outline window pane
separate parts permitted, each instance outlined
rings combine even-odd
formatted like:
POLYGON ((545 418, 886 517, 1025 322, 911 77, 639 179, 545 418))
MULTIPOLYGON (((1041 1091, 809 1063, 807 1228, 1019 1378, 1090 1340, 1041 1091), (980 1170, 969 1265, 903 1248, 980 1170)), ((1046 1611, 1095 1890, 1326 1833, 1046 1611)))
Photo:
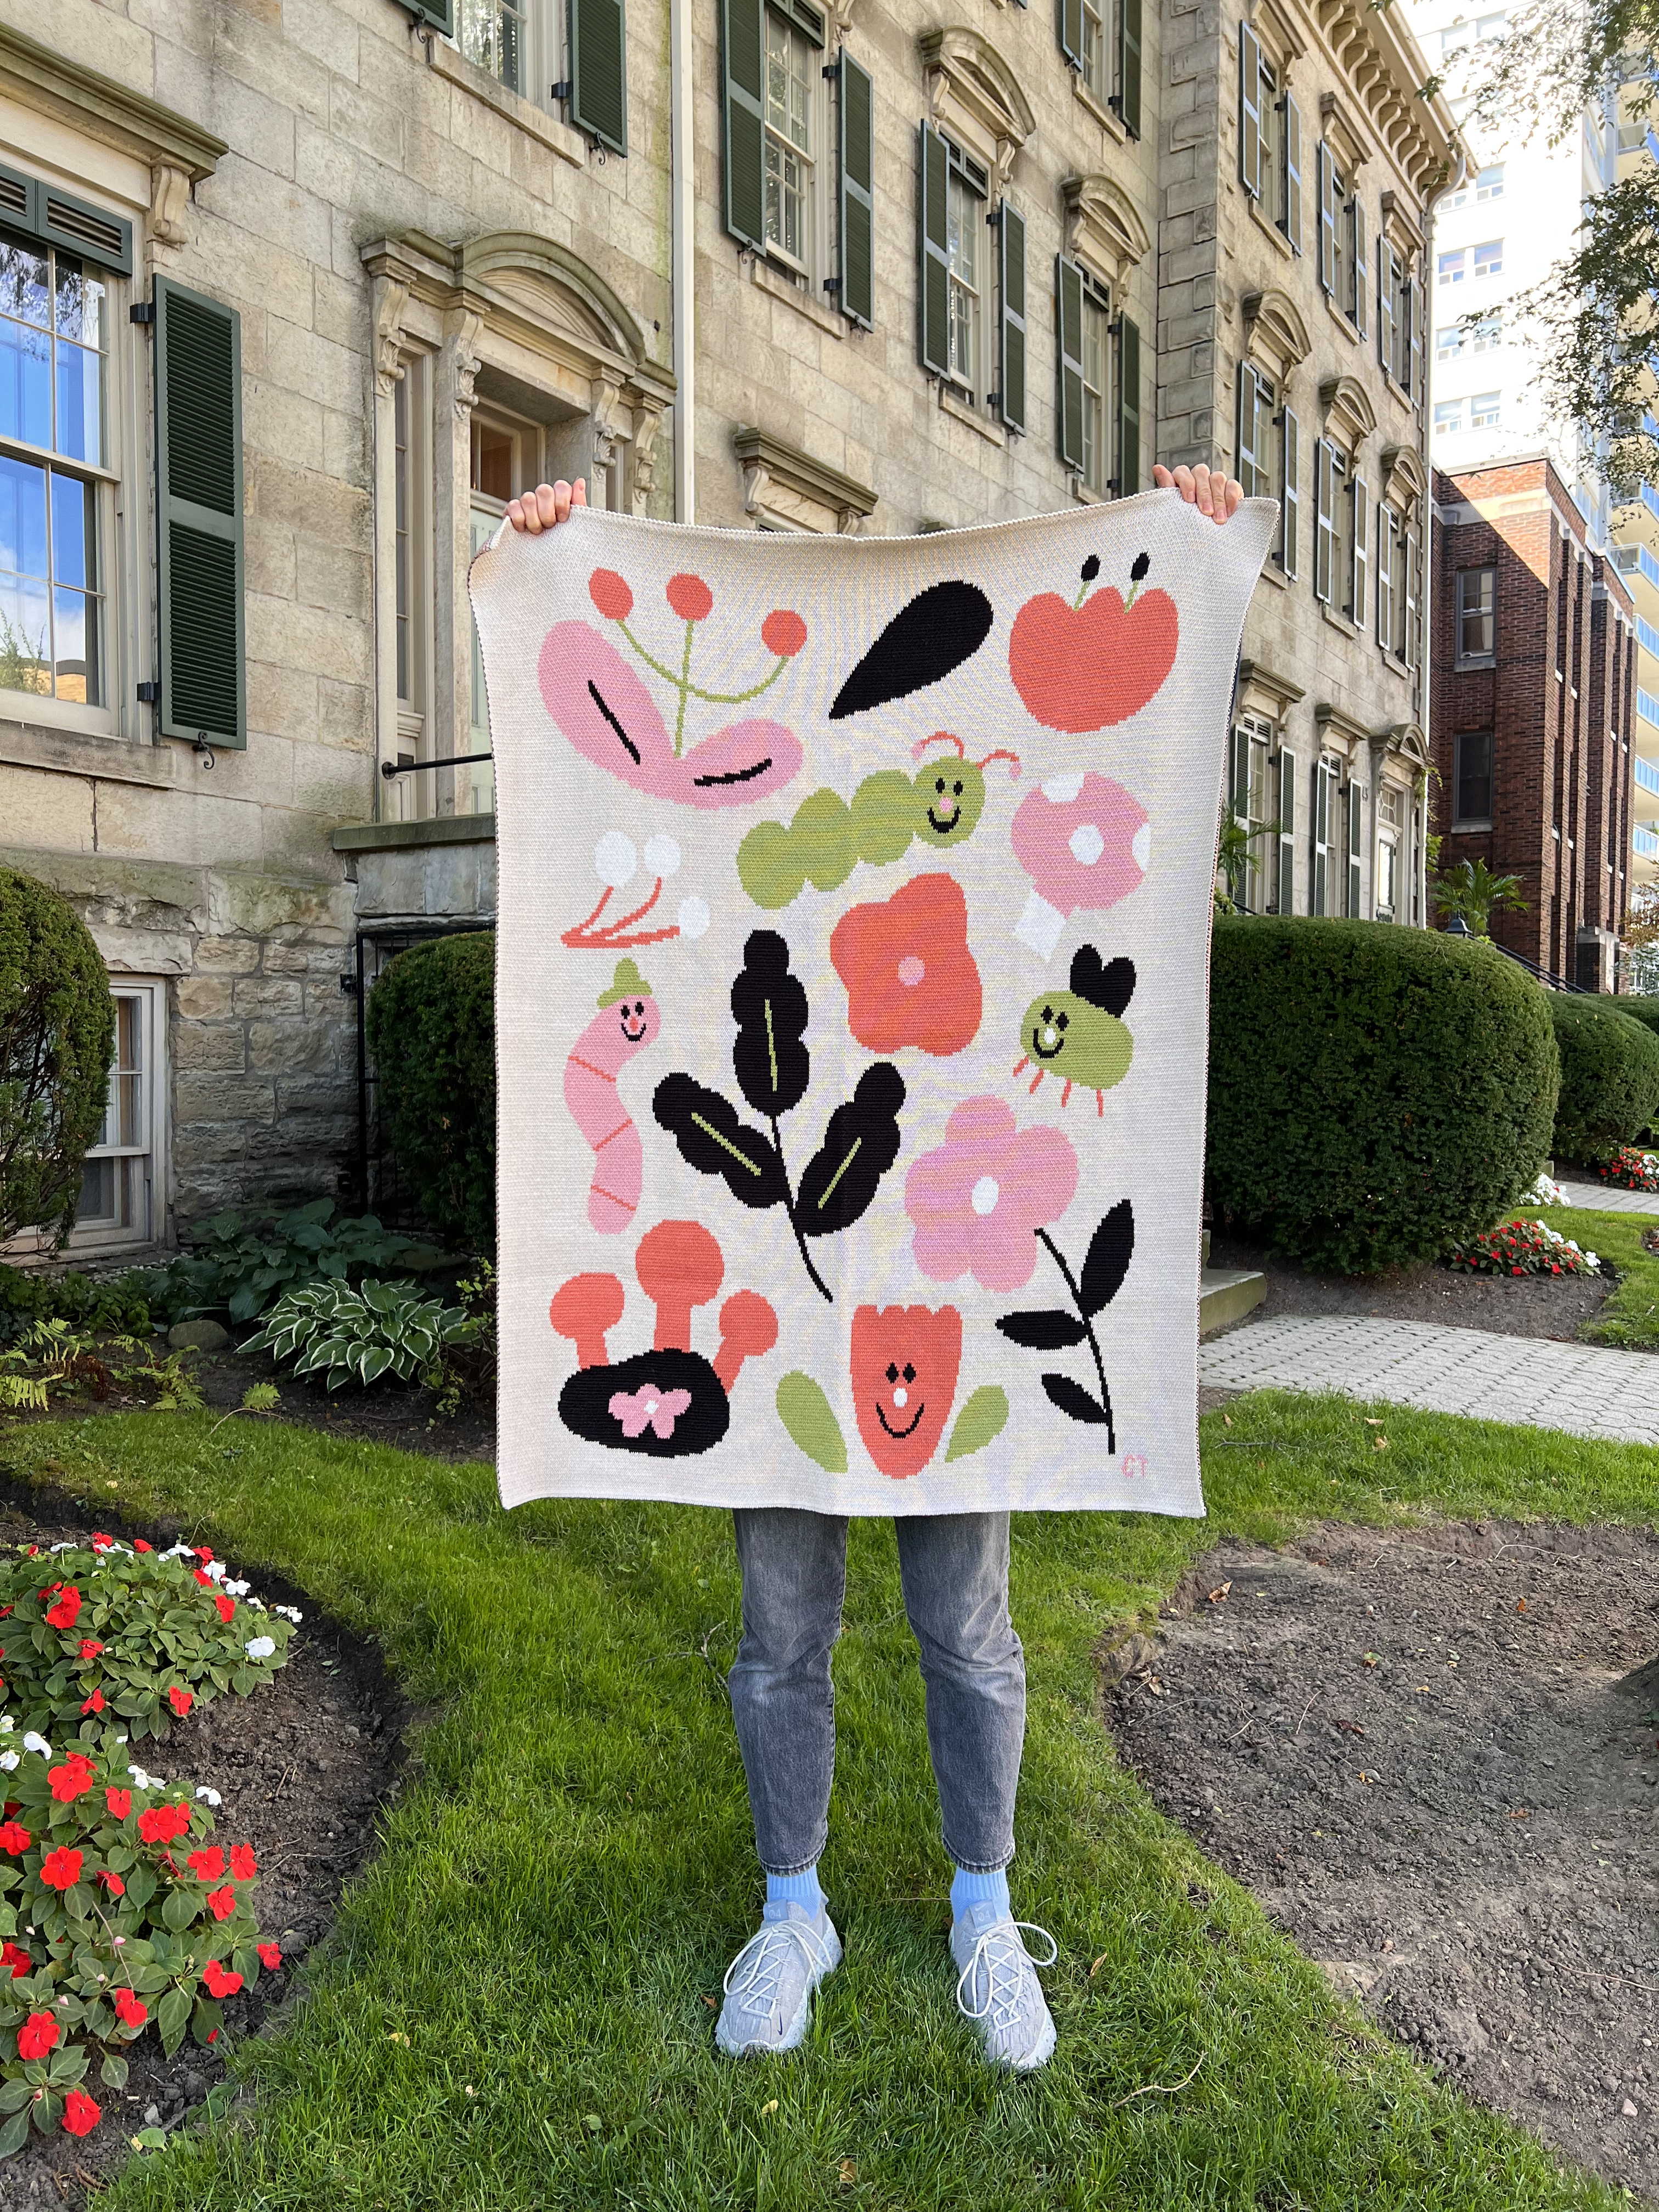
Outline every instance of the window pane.
POLYGON ((1437 433, 1455 434, 1462 431, 1462 401, 1459 400, 1437 403, 1434 410, 1434 428, 1437 433))
POLYGON ((1503 196, 1504 190, 1504 165, 1500 163, 1483 168, 1478 174, 1476 193, 1477 202, 1491 200, 1503 196))
POLYGON ((57 410, 55 449, 67 457, 101 465, 103 458, 101 434, 101 360, 94 349, 61 340, 57 346, 57 410))
POLYGON ((88 593, 58 587, 53 593, 53 645, 56 696, 83 704, 99 704, 96 661, 97 635, 96 603, 88 593))
POLYGON ((511 432, 473 418, 471 444, 471 488, 503 502, 514 496, 514 438, 511 432))
POLYGON ((0 455, 0 569, 44 579, 47 575, 46 493, 47 472, 44 467, 0 455))
POLYGON ((1438 281, 1441 285, 1455 284, 1464 281, 1467 272, 1467 248, 1440 253, 1437 264, 1438 281))
POLYGON ((98 581, 95 567, 96 491, 94 486, 54 471, 51 477, 52 533, 52 565, 54 581, 83 588, 95 588, 98 581))
POLYGON ((46 448, 52 444, 51 340, 46 334, 15 320, 0 320, 0 434, 46 448))
POLYGON ((1436 341, 1436 358, 1441 360, 1457 358, 1462 351, 1463 332, 1460 325, 1455 324, 1438 329, 1436 341))
POLYGON ((1500 417, 1500 393, 1489 392, 1474 396, 1471 413, 1472 427, 1478 429, 1498 427, 1500 417))
POLYGON ((0 244, 0 313, 46 330, 50 324, 50 301, 47 257, 18 246, 0 244))
POLYGON ((1503 267, 1503 240, 1498 240, 1478 245, 1474 248, 1474 274, 1478 278, 1501 273, 1503 267))
POLYGON ((0 574, 0 689, 49 696, 51 687, 48 589, 44 583, 0 574))

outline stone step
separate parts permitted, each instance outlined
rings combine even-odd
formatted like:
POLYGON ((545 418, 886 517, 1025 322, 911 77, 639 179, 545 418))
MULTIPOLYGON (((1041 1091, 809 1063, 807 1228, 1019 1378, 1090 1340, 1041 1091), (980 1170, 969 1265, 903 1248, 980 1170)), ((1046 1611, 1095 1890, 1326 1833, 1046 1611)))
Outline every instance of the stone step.
POLYGON ((1267 1291, 1267 1279, 1261 1272, 1244 1269, 1206 1267, 1200 1271, 1200 1328, 1201 1336, 1236 1322, 1264 1301, 1267 1291))

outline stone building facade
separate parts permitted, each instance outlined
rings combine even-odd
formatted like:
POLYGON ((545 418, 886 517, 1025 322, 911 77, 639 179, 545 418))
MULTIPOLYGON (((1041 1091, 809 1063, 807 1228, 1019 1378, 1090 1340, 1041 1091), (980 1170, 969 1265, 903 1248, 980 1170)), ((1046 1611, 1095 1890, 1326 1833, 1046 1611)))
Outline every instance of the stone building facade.
MULTIPOLYGON (((52 528, 0 521, 0 857, 62 888, 94 927, 121 1003, 121 1054, 76 1238, 89 1250, 164 1242, 215 1208, 348 1189, 359 1136, 357 994, 392 946, 493 915, 494 823, 488 713, 465 593, 467 563, 513 491, 542 476, 584 474, 608 507, 758 529, 904 532, 1032 513, 1144 487, 1155 453, 1233 462, 1239 364, 1262 371, 1261 422, 1304 387, 1304 468, 1331 424, 1402 518, 1414 511, 1415 408, 1316 301, 1316 214, 1300 247, 1240 198, 1231 83, 1240 25, 1139 0, 1066 0, 1055 9, 867 0, 58 0, 47 26, 30 0, 0 0, 0 337, 13 362, 54 353, 76 372, 76 404, 30 416, 0 360, 0 469, 52 528)), ((1296 580, 1264 584, 1248 641, 1243 708, 1270 730, 1269 758, 1338 763, 1329 807, 1359 774, 1410 795, 1415 685, 1407 664, 1313 597, 1310 472, 1296 580)), ((1415 252, 1433 179, 1449 160, 1449 118, 1409 96, 1424 71, 1383 15, 1355 22, 1325 0, 1272 33, 1301 74, 1311 149, 1322 93, 1367 161, 1366 207, 1415 252)), ((1297 911, 1342 871, 1314 857, 1302 787, 1287 876, 1297 911)), ((1407 918, 1415 848, 1403 847, 1393 910, 1407 918)), ((1358 911, 1377 904, 1367 856, 1358 911)))
POLYGON ((1548 975, 1598 992, 1615 989, 1617 947, 1626 915, 1638 663, 1635 613, 1630 591, 1610 557, 1590 550, 1583 514, 1547 457, 1541 454, 1433 477, 1437 525, 1433 586, 1433 829, 1442 836, 1442 866, 1480 859, 1494 873, 1516 876, 1526 913, 1501 908, 1492 921, 1492 936, 1548 975))

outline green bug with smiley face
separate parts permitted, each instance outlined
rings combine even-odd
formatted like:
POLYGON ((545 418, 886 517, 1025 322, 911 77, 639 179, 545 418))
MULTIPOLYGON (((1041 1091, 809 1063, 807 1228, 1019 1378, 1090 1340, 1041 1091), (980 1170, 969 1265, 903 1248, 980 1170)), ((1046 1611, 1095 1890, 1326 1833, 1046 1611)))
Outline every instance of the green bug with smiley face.
POLYGON ((1018 1076, 1036 1064, 1029 1091, 1034 1095, 1051 1073, 1062 1081, 1061 1106, 1068 1105, 1074 1085, 1094 1090, 1098 1115, 1103 1116, 1103 1091, 1119 1083, 1128 1072, 1133 1051, 1132 1035, 1120 1018, 1135 988, 1136 974, 1133 961, 1121 957, 1105 963, 1093 945, 1081 945, 1072 959, 1067 991, 1045 993, 1033 1000, 1025 1011, 1021 1027, 1022 1056, 1012 1073, 1018 1076))
POLYGON ((1018 755, 1000 748, 977 763, 968 759, 960 737, 942 730, 916 744, 914 757, 941 744, 955 748, 955 757, 930 760, 912 777, 893 769, 878 771, 860 782, 849 803, 826 788, 808 795, 788 823, 758 823, 743 840, 736 857, 739 878, 753 902, 769 911, 785 908, 800 895, 808 882, 823 892, 840 888, 860 860, 877 866, 895 864, 915 841, 942 849, 965 842, 978 824, 986 802, 985 769, 993 760, 1007 760, 1016 778, 1020 767, 1018 755))

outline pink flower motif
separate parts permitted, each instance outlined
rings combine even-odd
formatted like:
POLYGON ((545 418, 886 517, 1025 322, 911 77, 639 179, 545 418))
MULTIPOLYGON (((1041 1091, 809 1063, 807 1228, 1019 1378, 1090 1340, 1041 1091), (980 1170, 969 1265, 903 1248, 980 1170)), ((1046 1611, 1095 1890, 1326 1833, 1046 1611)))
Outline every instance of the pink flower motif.
POLYGON ((623 1436, 630 1440, 641 1437, 648 1425, 659 1440, 666 1441, 672 1437, 678 1418, 688 1410, 692 1400, 689 1389, 659 1390, 647 1382, 634 1393, 616 1392, 608 1401, 608 1411, 620 1424, 623 1436))
POLYGON ((1012 1109, 994 1096, 965 1099, 949 1117, 943 1146, 919 1157, 906 1176, 905 1205, 915 1225, 914 1254, 921 1271, 935 1281, 953 1282, 969 1271, 982 1287, 1001 1292, 1019 1289, 1031 1279, 1038 1255, 1035 1231, 1061 1217, 1075 1194, 1079 1172, 1076 1153, 1066 1136, 1047 1127, 1018 1131, 1012 1109))
POLYGON ((1052 955, 1066 921, 1073 911, 1104 912, 1139 884, 1150 859, 1150 823, 1143 806, 1125 787, 1092 771, 1054 776, 1022 802, 1011 825, 1013 853, 1034 886, 1013 934, 1046 959, 1052 955))

